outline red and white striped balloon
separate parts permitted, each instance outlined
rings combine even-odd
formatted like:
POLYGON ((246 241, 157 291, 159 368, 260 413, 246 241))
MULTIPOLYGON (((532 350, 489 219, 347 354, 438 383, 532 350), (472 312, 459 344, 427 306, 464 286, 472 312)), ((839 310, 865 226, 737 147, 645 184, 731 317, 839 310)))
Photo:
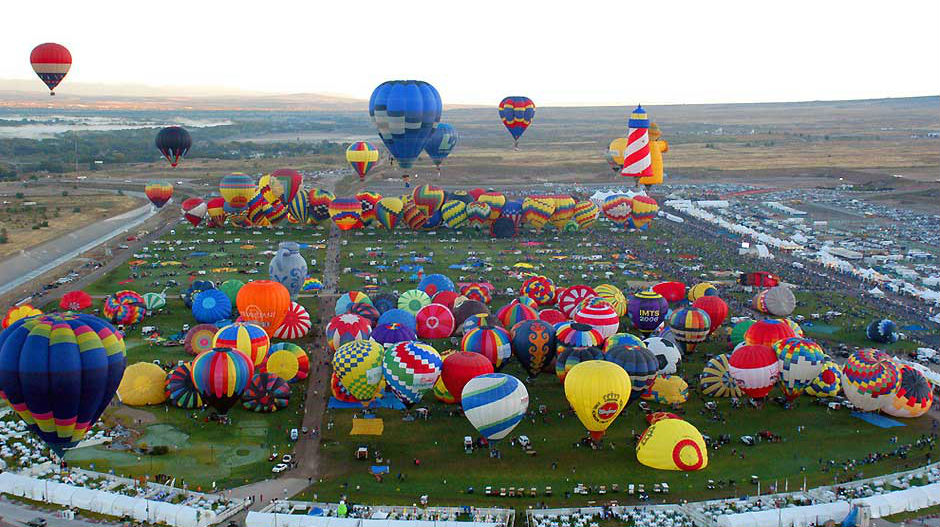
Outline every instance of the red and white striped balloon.
POLYGON ((274 337, 279 339, 290 340, 298 339, 303 337, 308 333, 312 326, 311 319, 308 312, 303 306, 296 302, 291 302, 291 306, 288 310, 282 323, 274 332, 274 337))

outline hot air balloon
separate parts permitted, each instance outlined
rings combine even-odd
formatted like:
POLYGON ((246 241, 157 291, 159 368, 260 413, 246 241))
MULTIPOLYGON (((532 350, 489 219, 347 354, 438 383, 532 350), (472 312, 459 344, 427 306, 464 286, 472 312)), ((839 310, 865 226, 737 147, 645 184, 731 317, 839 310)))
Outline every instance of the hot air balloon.
POLYGON ((503 99, 499 105, 499 116, 503 124, 512 136, 514 144, 514 148, 518 149, 518 141, 531 123, 535 113, 535 106, 530 98, 522 96, 510 96, 503 99))
POLYGON ((70 69, 72 62, 72 58, 68 49, 61 45, 56 43, 44 43, 37 46, 31 51, 30 58, 30 62, 33 69, 36 74, 49 89, 51 97, 55 95, 54 91, 67 74, 70 69))
POLYGON ((308 199, 311 217, 317 222, 326 220, 331 218, 329 207, 335 197, 330 191, 318 188, 308 191, 308 199))
POLYGON ((699 387, 703 394, 714 397, 732 397, 736 398, 741 397, 744 393, 732 376, 730 370, 729 358, 727 354, 720 354, 707 362, 701 374, 699 387))
POLYGON ((182 157, 185 157, 192 145, 192 141, 189 132, 182 127, 176 126, 162 128, 155 138, 155 146, 173 167, 176 167, 182 157))
POLYGON ((875 349, 864 349, 855 352, 848 358, 842 369, 842 375, 841 384, 846 398, 862 411, 875 411, 880 409, 895 396, 898 388, 899 374, 898 368, 889 355, 875 349))
POLYGON ((517 300, 514 300, 498 310, 496 316, 502 326, 509 328, 522 321, 527 320, 534 320, 538 318, 537 310, 517 300))
POLYGON ((733 349, 740 343, 744 342, 746 332, 756 321, 752 319, 745 319, 733 325, 728 335, 728 348, 733 349))
POLYGON ((622 228, 626 226, 631 221, 632 215, 632 198, 622 193, 606 197, 601 207, 601 210, 606 218, 622 228))
POLYGON ((119 400, 127 406, 141 406, 162 404, 166 399, 165 386, 166 372, 158 365, 148 362, 139 362, 126 367, 116 393, 119 400))
POLYGON ((258 280, 249 282, 239 289, 236 299, 238 311, 245 321, 256 323, 270 336, 274 335, 275 330, 280 326, 291 304, 290 294, 286 288, 278 282, 267 280, 258 280))
POLYGON ((283 203, 287 204, 291 203, 298 193, 302 193, 303 181, 303 175, 295 169, 281 168, 272 172, 269 176, 278 182, 282 190, 281 199, 283 203))
POLYGON ((200 394, 193 382, 192 376, 191 363, 184 363, 174 368, 166 377, 164 384, 165 395, 174 406, 186 409, 195 409, 203 406, 203 402, 200 394))
POLYGON ((922 372, 906 365, 900 365, 899 370, 900 378, 897 389, 893 396, 884 400, 881 410, 887 414, 895 417, 908 418, 918 417, 924 414, 931 408, 934 397, 932 387, 922 372))
POLYGON ((451 336, 456 327, 454 317, 450 310, 445 306, 437 303, 431 303, 419 309, 415 316, 417 327, 417 336, 423 339, 443 339, 451 336))
POLYGON ((112 400, 122 378, 126 364, 125 345, 121 334, 107 322, 92 315, 51 313, 17 321, 0 333, 0 393, 33 433, 59 455, 82 440, 112 400))
POLYGON ((458 200, 449 200, 442 205, 440 210, 443 223, 450 228, 455 229, 459 228, 467 218, 466 204, 462 201, 458 200))
POLYGON ((90 295, 84 291, 79 290, 66 293, 61 299, 59 303, 59 309, 67 311, 80 311, 91 307, 92 299, 90 295))
POLYGON ((778 276, 766 271, 755 271, 757 272, 742 273, 739 277, 739 284, 744 285, 772 288, 780 284, 780 279, 778 276))
POLYGON ((275 374, 264 372, 255 372, 241 395, 242 405, 245 409, 255 412, 262 412, 269 413, 288 407, 291 390, 287 382, 275 374))
POLYGON ((597 296, 596 291, 591 287, 584 285, 575 285, 557 291, 556 306, 566 317, 571 317, 584 301, 597 296))
POLYGON ((405 325, 395 322, 388 323, 377 323, 375 329, 372 331, 371 338, 386 347, 401 342, 413 341, 417 339, 416 331, 405 325))
POLYGON ((819 374, 805 389, 806 394, 816 397, 834 397, 838 395, 841 390, 841 384, 842 370, 840 366, 827 357, 826 361, 823 365, 819 374))
POLYGON ((649 335, 654 330, 665 320, 668 312, 668 303, 662 295, 653 291, 641 291, 631 296, 628 305, 628 314, 633 327, 645 335, 649 335))
MULTIPOLYGON (((351 313, 343 313, 345 314, 334 316, 326 326, 326 333, 327 343, 331 351, 334 351, 344 344, 357 340, 364 340, 369 338, 371 334, 371 325, 367 318, 351 313)), ((380 319, 379 324, 383 323, 380 319)))
POLYGON ((581 347, 599 347, 603 345, 604 341, 604 337, 595 329, 590 325, 573 322, 564 322, 555 326, 556 332, 556 341, 559 355, 566 349, 581 347))
POLYGON ((461 287, 461 295, 470 300, 476 301, 487 305, 491 300, 491 293, 488 286, 478 283, 471 283, 461 287))
POLYGON ((425 218, 429 218, 437 212, 443 204, 445 200, 445 194, 442 189, 432 185, 428 184, 414 189, 411 199, 420 214, 425 218))
POLYGON ((790 315, 793 311, 796 304, 796 299, 790 287, 779 285, 759 292, 752 301, 752 307, 759 312, 780 317, 785 317, 790 315))
POLYGON ((145 194, 150 201, 156 208, 160 208, 168 202, 172 197, 174 188, 171 183, 160 181, 149 182, 145 187, 145 194))
POLYGON ((489 373, 472 378, 465 385, 461 394, 461 406, 468 420, 491 445, 507 436, 523 418, 528 408, 529 398, 528 392, 522 382, 512 376, 500 373, 489 373))
POLYGON ((308 196, 306 192, 300 190, 288 204, 288 209, 289 219, 301 225, 309 223, 311 219, 308 196))
POLYGON ((823 350, 816 342, 805 338, 793 337, 778 341, 772 347, 778 359, 781 381, 787 390, 789 398, 793 398, 803 392, 807 386, 814 381, 821 372, 824 365, 829 359, 825 354, 823 350))
POLYGON ((870 340, 874 342, 886 344, 898 342, 900 336, 898 332, 897 325, 892 321, 888 319, 872 321, 866 328, 866 337, 870 340))
POLYGON ((673 341, 659 337, 650 337, 643 340, 644 345, 654 354, 659 364, 659 374, 671 375, 676 373, 681 362, 682 358, 681 352, 673 341))
POLYGON ((636 448, 637 460, 643 465, 660 470, 694 471, 704 469, 708 463, 708 457, 705 442, 701 433, 692 425, 681 419, 663 419, 652 424, 643 434, 637 444, 636 448))
POLYGON ((617 333, 619 329, 619 318, 615 310, 610 304, 599 297, 595 297, 585 301, 579 309, 573 314, 572 319, 574 322, 588 325, 595 329, 605 339, 617 333))
POLYGON ((530 377, 534 378, 549 365, 556 355, 555 328, 550 324, 540 320, 526 320, 513 325, 510 333, 512 350, 530 377))
POLYGON ((29 304, 23 304, 18 306, 14 306, 9 309, 0 323, 0 327, 6 328, 15 322, 21 319, 36 316, 42 314, 42 311, 29 304))
POLYGON ((356 172, 358 174, 360 182, 364 182, 366 176, 369 172, 378 162, 380 154, 377 148, 369 142, 362 141, 358 141, 351 144, 346 151, 346 160, 356 172))
POLYGON ((215 197, 207 200, 207 213, 209 220, 208 225, 209 227, 218 228, 223 226, 227 217, 227 213, 225 209, 225 203, 224 198, 219 197, 215 197))
POLYGON ((426 275, 419 283, 417 289, 422 291, 431 297, 432 297, 441 291, 456 291, 456 287, 452 280, 445 275, 435 273, 426 275))
POLYGON ((460 350, 478 353, 487 358, 493 365, 495 370, 499 370, 507 362, 511 355, 511 339, 508 332, 504 328, 497 326, 480 326, 465 332, 460 343, 460 350))
POLYGON ((379 395, 383 379, 383 362, 384 348, 373 340, 368 339, 349 342, 339 347, 334 354, 331 362, 333 370, 344 388, 359 401, 366 403, 370 402, 379 395))
POLYGON ((427 82, 411 80, 385 81, 372 92, 369 104, 369 113, 375 126, 387 149, 403 169, 410 169, 419 156, 440 121, 442 110, 441 97, 435 88, 427 82))
POLYGON ((576 203, 574 199, 568 195, 556 195, 551 198, 554 200, 555 207, 549 221, 555 228, 561 231, 573 216, 576 203))
POLYGON ((102 309, 103 316, 112 323, 122 325, 132 325, 141 321, 146 313, 146 304, 142 296, 133 291, 127 290, 122 290, 106 297, 102 309))
POLYGON ((441 378, 448 392, 459 402, 460 397, 453 394, 462 394, 465 386, 471 379, 479 375, 494 373, 493 364, 483 356, 477 353, 462 351, 450 354, 443 359, 441 378))
POLYGON ((631 399, 637 397, 647 389, 657 375, 660 367, 659 360, 644 344, 638 345, 622 345, 609 348, 602 359, 620 365, 630 376, 632 390, 631 399))
POLYGON ((312 326, 310 316, 305 307, 295 302, 291 302, 291 306, 287 311, 283 320, 274 333, 274 338, 289 340, 293 340, 301 338, 307 335, 312 326))
POLYGON ((419 342, 399 342, 385 350, 383 357, 383 373, 387 386, 401 403, 408 409, 421 400, 425 393, 431 390, 441 375, 442 359, 436 350, 430 345, 419 342))
POLYGON ((703 342, 707 337, 709 333, 711 323, 707 313, 699 308, 693 307, 685 307, 672 312, 668 319, 667 324, 671 331, 674 339, 676 343, 684 353, 689 353, 693 352, 698 343, 703 342))
POLYGON ((552 280, 544 276, 535 275, 530 277, 525 280, 520 288, 520 295, 528 297, 532 299, 540 306, 551 304, 555 299, 555 286, 552 280))
POLYGON ((762 345, 772 347, 776 342, 796 336, 793 329, 782 320, 770 319, 763 319, 752 324, 745 333, 744 340, 748 345, 762 345))
POLYGON ((651 290, 661 295, 671 304, 681 301, 686 297, 686 285, 681 282, 663 282, 653 286, 651 290))
POLYGON ((777 357, 772 348, 762 345, 746 345, 734 350, 729 359, 729 370, 732 377, 745 394, 754 399, 765 398, 778 380, 780 373, 780 367, 777 361, 777 357))
POLYGON ((226 415, 228 411, 238 400, 254 373, 255 368, 251 359, 242 352, 236 349, 221 347, 216 347, 195 357, 192 362, 192 373, 193 383, 205 402, 214 408, 222 415, 226 415))
POLYGON ((191 310, 193 315, 197 322, 204 323, 214 323, 229 318, 231 315, 232 306, 231 302, 224 292, 217 289, 209 289, 198 293, 194 298, 191 310))
POLYGON ((198 324, 189 329, 183 339, 185 351, 193 356, 211 349, 213 340, 219 328, 214 324, 198 324))
POLYGON ((261 366, 267 354, 270 344, 269 337, 260 326, 251 323, 238 322, 219 328, 212 340, 212 348, 218 348, 235 349, 241 352, 252 361, 252 365, 256 367, 261 366))
POLYGON ((435 130, 431 135, 426 144, 424 150, 441 173, 441 165, 456 146, 459 139, 459 135, 456 129, 451 125, 447 123, 439 123, 435 130))
POLYGON ((605 153, 605 158, 609 164, 610 168, 616 173, 620 173, 623 167, 624 159, 624 153, 627 143, 627 138, 623 137, 614 139, 610 143, 608 149, 605 153))
POLYGON ((467 300, 454 307, 453 311, 455 319, 455 323, 459 331, 462 331, 462 326, 471 316, 479 314, 490 314, 489 309, 482 302, 475 300, 467 300))
POLYGON ((208 208, 206 203, 200 198, 188 198, 182 202, 181 207, 184 218, 196 228, 206 216, 208 208))
POLYGON ((652 220, 656 215, 659 209, 658 203, 654 199, 647 196, 637 195, 632 198, 632 205, 631 218, 635 227, 639 230, 646 230, 652 220))
POLYGON ((270 372, 275 374, 286 381, 291 383, 301 381, 307 378, 309 373, 309 358, 304 349, 297 345, 292 343, 281 342, 273 345, 269 348, 268 354, 262 366, 262 371, 270 372))
POLYGON ((701 310, 708 314, 710 324, 709 335, 715 332, 723 323, 727 317, 729 308, 726 303, 718 296, 702 296, 693 301, 692 306, 701 310))
POLYGON ((356 197, 342 197, 333 199, 329 204, 328 208, 330 217, 340 230, 346 231, 353 229, 359 229, 363 227, 361 202, 356 197))
POLYGON ((620 366, 610 362, 599 360, 590 360, 576 365, 568 373, 564 382, 565 395, 569 403, 581 422, 589 432, 592 440, 596 442, 600 441, 607 429, 625 407, 631 392, 631 384, 629 376, 620 366))
POLYGON ((219 192, 229 206, 234 209, 242 209, 248 205, 248 201, 256 191, 257 187, 254 181, 250 176, 240 173, 235 173, 224 176, 221 180, 219 186, 219 192))
POLYGON ((557 358, 555 362, 555 372, 558 379, 563 383, 567 375, 575 365, 591 360, 602 360, 604 356, 604 352, 599 348, 595 346, 587 346, 585 347, 573 347, 563 349, 559 348, 557 354, 557 358))
POLYGON ((401 309, 413 315, 414 315, 423 307, 431 303, 430 295, 418 289, 413 289, 404 292, 399 296, 398 303, 398 309, 401 309))
POLYGON ((279 243, 277 252, 269 263, 269 274, 272 280, 277 282, 284 286, 292 297, 296 298, 300 292, 307 275, 307 263, 305 259, 300 253, 300 247, 297 243, 288 241, 279 243))
POLYGON ((523 221, 538 231, 540 231, 549 220, 553 214, 555 209, 555 202, 553 198, 548 196, 530 196, 523 199, 522 208, 522 215, 523 221))
POLYGON ((375 209, 376 221, 387 230, 393 230, 397 224, 404 206, 401 200, 396 197, 383 197, 376 205, 375 209))

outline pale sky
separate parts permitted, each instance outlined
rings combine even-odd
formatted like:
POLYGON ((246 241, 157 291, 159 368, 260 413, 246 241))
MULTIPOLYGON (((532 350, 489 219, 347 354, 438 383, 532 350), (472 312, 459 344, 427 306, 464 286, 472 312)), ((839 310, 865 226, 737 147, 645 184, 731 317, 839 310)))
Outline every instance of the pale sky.
POLYGON ((49 40, 68 46, 73 56, 72 71, 57 91, 67 93, 69 82, 166 86, 211 86, 219 89, 289 93, 322 93, 368 98, 375 86, 386 79, 424 79, 437 87, 446 104, 496 104, 504 95, 527 95, 539 105, 740 102, 851 99, 940 94, 940 1, 742 0, 577 1, 373 0, 200 0, 156 2, 93 0, 9 0, 3 4, 0 38, 0 79, 33 79, 42 90, 27 61, 31 48, 49 40))

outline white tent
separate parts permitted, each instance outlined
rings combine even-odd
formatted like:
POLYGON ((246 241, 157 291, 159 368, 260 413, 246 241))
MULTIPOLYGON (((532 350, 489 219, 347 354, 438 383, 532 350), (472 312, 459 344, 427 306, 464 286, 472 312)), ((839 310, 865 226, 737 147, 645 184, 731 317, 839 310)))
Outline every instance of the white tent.
POLYGON ((847 516, 851 508, 847 502, 840 502, 819 504, 807 506, 792 507, 720 516, 717 520, 718 527, 804 527, 814 524, 821 524, 829 520, 840 521, 847 516))
POLYGON ((868 497, 857 501, 856 503, 865 503, 871 508, 872 517, 877 518, 894 514, 913 511, 940 504, 940 483, 935 483, 930 485, 914 487, 885 494, 868 497))
POLYGON ((245 523, 246 527, 270 527, 274 525, 281 527, 498 527, 502 524, 488 522, 466 522, 422 520, 362 519, 268 513, 250 511, 247 516, 245 523))

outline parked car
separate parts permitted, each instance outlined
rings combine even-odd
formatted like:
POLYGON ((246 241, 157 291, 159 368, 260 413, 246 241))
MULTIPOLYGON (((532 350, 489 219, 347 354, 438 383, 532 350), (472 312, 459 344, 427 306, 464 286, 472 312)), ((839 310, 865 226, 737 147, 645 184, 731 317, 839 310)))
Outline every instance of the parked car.
POLYGON ((272 472, 275 473, 279 473, 285 471, 289 468, 287 464, 285 463, 278 463, 272 468, 272 472))

